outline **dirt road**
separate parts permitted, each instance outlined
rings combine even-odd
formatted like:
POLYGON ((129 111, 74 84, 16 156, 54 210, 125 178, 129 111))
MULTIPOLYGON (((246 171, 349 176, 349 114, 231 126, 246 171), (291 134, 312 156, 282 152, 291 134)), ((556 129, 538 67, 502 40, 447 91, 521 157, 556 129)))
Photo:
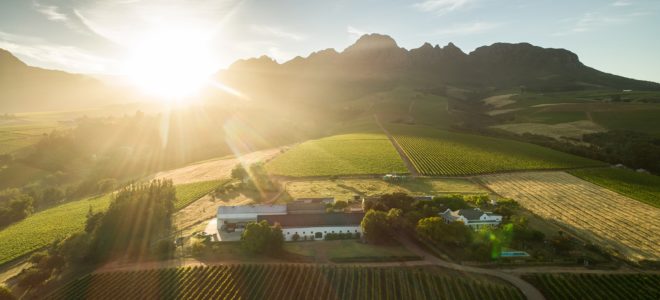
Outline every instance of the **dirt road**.
POLYGON ((404 164, 407 168, 410 174, 414 177, 420 176, 420 174, 414 166, 412 162, 408 157, 401 147, 398 143, 381 123, 377 115, 373 115, 376 122, 381 129, 386 135, 400 156, 404 164))

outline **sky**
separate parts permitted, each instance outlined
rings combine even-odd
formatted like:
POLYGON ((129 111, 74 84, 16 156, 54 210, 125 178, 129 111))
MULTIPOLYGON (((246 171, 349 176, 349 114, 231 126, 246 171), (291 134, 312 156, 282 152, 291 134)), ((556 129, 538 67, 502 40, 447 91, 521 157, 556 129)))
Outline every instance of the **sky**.
POLYGON ((498 42, 526 42, 543 47, 564 48, 576 53, 584 64, 606 72, 633 78, 660 82, 660 1, 656 0, 439 0, 385 1, 365 0, 58 0, 0 0, 0 48, 10 51, 30 65, 73 72, 95 74, 123 74, 129 62, 149 56, 148 51, 179 51, 180 45, 184 44, 201 51, 182 52, 192 57, 203 57, 204 67, 213 70, 225 68, 238 59, 267 55, 281 62, 327 48, 344 49, 364 33, 379 33, 391 35, 400 46, 408 49, 420 47, 424 42, 442 45, 452 42, 467 53, 478 47, 498 42), (143 45, 152 40, 150 48, 143 45))

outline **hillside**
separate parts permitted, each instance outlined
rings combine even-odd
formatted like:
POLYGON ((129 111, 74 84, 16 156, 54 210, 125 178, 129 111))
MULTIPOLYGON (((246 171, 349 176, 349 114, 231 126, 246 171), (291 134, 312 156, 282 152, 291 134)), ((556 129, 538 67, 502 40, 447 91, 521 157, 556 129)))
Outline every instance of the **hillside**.
POLYGON ((89 76, 33 67, 27 65, 7 51, 0 49, 0 100, 0 113, 58 110, 81 109, 100 106, 125 101, 119 92, 110 89, 97 80, 89 76))

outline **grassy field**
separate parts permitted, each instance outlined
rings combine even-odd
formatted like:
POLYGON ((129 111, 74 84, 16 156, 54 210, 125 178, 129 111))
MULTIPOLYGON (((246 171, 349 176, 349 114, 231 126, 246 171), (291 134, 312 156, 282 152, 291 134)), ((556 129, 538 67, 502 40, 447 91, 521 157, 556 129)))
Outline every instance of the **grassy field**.
POLYGON ((64 238, 71 234, 83 231, 85 224, 87 214, 90 207, 95 211, 104 211, 109 206, 110 200, 110 195, 99 197, 86 199, 68 203, 36 213, 23 220, 16 223, 0 231, 0 239, 2 242, 0 248, 0 265, 6 262, 48 245, 55 240, 64 238))
POLYGON ((450 176, 489 173, 504 171, 540 169, 554 169, 569 168, 604 165, 603 163, 553 150, 535 145, 502 139, 437 130, 419 126, 392 125, 390 130, 407 155, 412 161, 418 171, 425 175, 446 175, 450 176))
POLYGON ((583 135, 605 131, 606 129, 588 120, 579 121, 555 124, 531 123, 516 123, 491 126, 491 128, 495 128, 500 129, 521 135, 527 133, 550 137, 558 140, 567 138, 581 140, 583 135))
POLYGON ((128 298, 143 299, 374 299, 524 299, 523 295, 513 287, 502 283, 445 272, 437 268, 378 268, 358 267, 274 265, 249 265, 175 268, 143 271, 91 274, 67 284, 45 298, 50 299, 124 299, 128 298))
POLYGON ((316 176, 349 175, 397 173, 406 173, 407 171, 397 152, 384 134, 344 134, 305 142, 296 146, 267 163, 266 168, 270 173, 277 175, 301 177, 316 176))
POLYGON ((522 277, 537 287, 544 295, 548 300, 562 299, 660 299, 660 275, 654 274, 557 274, 536 274, 534 275, 526 275, 522 277))
POLYGON ((631 170, 610 168, 600 168, 596 169, 592 169, 574 170, 570 171, 571 174, 578 177, 621 194, 646 203, 653 206, 660 208, 660 177, 654 175, 642 173, 638 173, 631 170))
POLYGON ((175 210, 179 210, 185 207, 191 203, 207 194, 212 191, 219 186, 227 182, 229 180, 215 180, 211 181, 197 182, 192 183, 177 185, 175 187, 176 191, 176 195, 175 210))
POLYGON ((516 200, 520 205, 541 217, 556 222, 568 231, 618 254, 630 260, 660 260, 660 236, 656 233, 660 232, 660 210, 649 206, 563 172, 528 172, 482 176, 478 178, 491 189, 502 196, 516 200))
POLYGON ((336 240, 334 241, 320 241, 298 242, 284 243, 284 249, 289 252, 308 257, 313 257, 318 261, 333 260, 338 259, 365 258, 365 257, 374 259, 392 257, 407 257, 415 255, 401 245, 379 245, 365 244, 355 240, 336 240))
POLYGON ((335 197, 336 200, 352 200, 354 195, 373 196, 398 192, 406 193, 414 196, 462 193, 473 194, 484 194, 489 192, 487 190, 469 180, 460 178, 446 178, 438 179, 416 178, 401 182, 393 183, 388 182, 378 179, 348 179, 326 180, 291 181, 286 183, 286 192, 287 200, 298 198, 313 197, 335 197))

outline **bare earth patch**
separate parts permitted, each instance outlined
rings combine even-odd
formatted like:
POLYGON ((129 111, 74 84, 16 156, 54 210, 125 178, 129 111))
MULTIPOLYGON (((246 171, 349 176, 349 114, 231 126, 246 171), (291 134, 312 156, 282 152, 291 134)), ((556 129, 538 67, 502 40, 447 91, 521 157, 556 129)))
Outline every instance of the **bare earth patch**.
POLYGON ((173 217, 176 228, 180 230, 184 230, 201 223, 208 222, 208 220, 216 216, 218 206, 224 206, 245 205, 255 202, 251 199, 241 194, 231 199, 224 200, 218 199, 212 196, 208 195, 201 198, 192 203, 183 209, 175 213, 173 217))
POLYGON ((268 160, 280 153, 281 148, 275 148, 271 149, 259 151, 246 154, 236 158, 218 159, 206 161, 171 170, 160 172, 154 175, 153 179, 171 179, 175 185, 196 182, 208 181, 226 178, 230 176, 231 171, 237 163, 241 162, 248 165, 256 162, 268 160))
POLYGON ((553 220, 571 232, 605 247, 616 250, 622 255, 633 260, 660 260, 660 209, 626 197, 563 172, 527 172, 481 176, 480 180, 494 191, 502 196, 514 199, 527 209, 544 218, 553 220))
POLYGON ((496 108, 500 108, 516 102, 515 100, 511 99, 511 97, 516 95, 518 94, 506 94, 502 95, 492 96, 481 100, 486 104, 496 108))

